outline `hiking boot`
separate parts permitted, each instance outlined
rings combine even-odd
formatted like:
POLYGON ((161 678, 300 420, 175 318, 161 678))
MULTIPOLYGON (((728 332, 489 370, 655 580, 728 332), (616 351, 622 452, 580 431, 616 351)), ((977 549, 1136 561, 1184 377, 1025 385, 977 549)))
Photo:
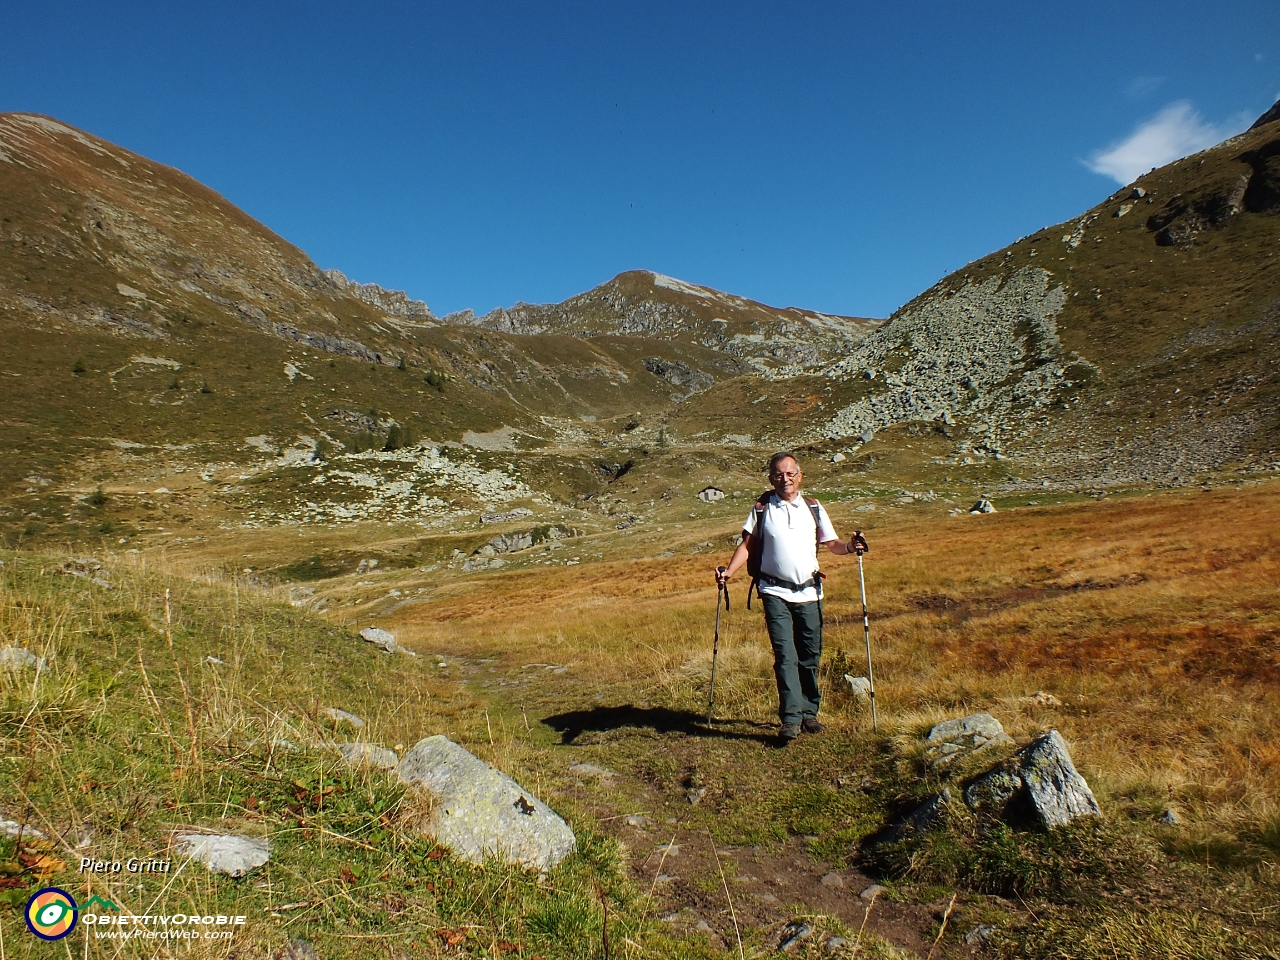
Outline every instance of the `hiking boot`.
POLYGON ((817 734, 824 732, 827 726, 814 718, 805 718, 800 725, 801 730, 806 733, 817 734))
POLYGON ((779 738, 784 744, 796 739, 799 735, 801 729, 800 724, 792 723, 783 723, 780 728, 779 733, 779 738))

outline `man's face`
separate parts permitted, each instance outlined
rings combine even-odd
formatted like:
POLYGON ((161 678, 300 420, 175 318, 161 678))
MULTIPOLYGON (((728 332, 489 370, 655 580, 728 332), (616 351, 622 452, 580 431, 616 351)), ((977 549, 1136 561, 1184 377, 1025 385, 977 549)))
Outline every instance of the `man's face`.
POLYGON ((776 493, 785 500, 789 501, 793 499, 800 487, 802 476, 798 463, 792 458, 785 458, 777 463, 769 477, 776 493))

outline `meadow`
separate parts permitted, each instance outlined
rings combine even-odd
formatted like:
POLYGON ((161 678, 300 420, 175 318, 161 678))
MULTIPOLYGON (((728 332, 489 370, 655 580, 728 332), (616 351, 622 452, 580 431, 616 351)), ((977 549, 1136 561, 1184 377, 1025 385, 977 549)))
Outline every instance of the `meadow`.
POLYGON ((0 840, 0 953, 20 958, 49 952, 23 929, 20 907, 39 885, 105 896, 131 911, 216 909, 250 917, 234 941, 175 945, 71 938, 70 949, 99 956, 267 956, 293 936, 314 942, 321 956, 638 957, 771 955, 787 922, 799 917, 815 931, 797 950, 818 957, 827 936, 844 937, 844 955, 1056 957, 1275 957, 1280 949, 1280 695, 1280 573, 1277 569, 1280 486, 1268 482, 1031 506, 1001 500, 996 515, 947 517, 941 503, 857 513, 848 502, 831 505, 840 533, 862 525, 872 545, 866 565, 880 732, 841 677, 866 672, 856 563, 828 558, 824 733, 778 749, 771 663, 758 610, 745 611, 740 579, 722 623, 715 720, 705 723, 716 595, 710 572, 734 536, 721 519, 686 524, 679 537, 715 548, 666 558, 626 561, 623 537, 598 544, 606 559, 577 566, 441 576, 410 567, 378 574, 378 588, 430 586, 430 601, 368 611, 342 604, 356 577, 313 583, 335 601, 327 617, 288 605, 288 587, 247 580, 196 545, 179 554, 98 555, 110 588, 58 572, 65 555, 3 552, 2 639, 47 659, 43 669, 0 672, 0 816, 40 829, 46 841, 0 840), (1019 744, 1050 728, 1062 732, 1106 817, 1054 832, 980 829, 958 813, 927 836, 874 852, 864 841, 945 783, 921 759, 921 737, 937 720, 989 710, 1019 744), (382 773, 340 764, 332 744, 354 738, 402 750, 431 733, 444 733, 513 775, 570 819, 581 851, 547 876, 457 862, 418 830, 431 805, 382 773), (226 827, 271 838, 273 861, 244 880, 214 879, 195 863, 170 876, 97 877, 78 872, 79 857, 171 856, 175 831, 185 827, 226 827), (418 656, 383 654, 354 635, 374 618, 418 656), (324 717, 332 705, 367 719, 363 731, 343 730, 324 717), (995 929, 983 948, 964 942, 983 923, 995 929))

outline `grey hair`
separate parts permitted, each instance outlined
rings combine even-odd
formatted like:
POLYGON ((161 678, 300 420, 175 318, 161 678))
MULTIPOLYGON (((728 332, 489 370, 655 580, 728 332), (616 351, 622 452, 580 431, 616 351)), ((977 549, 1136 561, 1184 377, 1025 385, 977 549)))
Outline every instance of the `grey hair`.
POLYGON ((799 462, 795 454, 789 451, 778 451, 770 459, 768 465, 768 473, 771 475, 776 472, 777 467, 780 462, 786 459, 792 459, 799 466, 799 462))

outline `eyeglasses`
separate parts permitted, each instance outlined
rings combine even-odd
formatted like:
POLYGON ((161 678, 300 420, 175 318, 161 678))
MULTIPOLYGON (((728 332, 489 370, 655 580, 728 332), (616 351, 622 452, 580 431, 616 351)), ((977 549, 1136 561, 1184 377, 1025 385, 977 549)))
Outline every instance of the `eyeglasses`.
POLYGON ((771 474, 772 479, 784 479, 791 480, 798 479, 801 475, 800 471, 790 472, 785 472, 779 471, 771 474))

